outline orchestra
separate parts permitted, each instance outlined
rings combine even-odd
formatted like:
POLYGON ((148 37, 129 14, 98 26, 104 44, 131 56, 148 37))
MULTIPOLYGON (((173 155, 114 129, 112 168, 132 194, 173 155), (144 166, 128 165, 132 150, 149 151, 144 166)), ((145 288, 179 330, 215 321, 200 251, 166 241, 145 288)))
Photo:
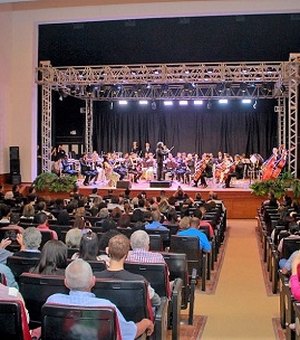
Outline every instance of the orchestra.
POLYGON ((169 149, 163 142, 158 142, 156 152, 152 153, 150 144, 146 141, 145 148, 141 151, 139 148, 137 142, 133 142, 130 153, 114 152, 99 155, 97 151, 83 154, 80 160, 70 159, 60 146, 59 151, 60 157, 56 157, 52 167, 52 172, 54 172, 59 176, 66 174, 83 176, 83 184, 84 186, 100 183, 107 184, 115 188, 117 181, 125 179, 134 183, 138 183, 142 179, 148 182, 154 180, 175 180, 190 186, 197 187, 200 181, 200 188, 207 188, 207 178, 215 185, 226 188, 230 187, 231 180, 234 176, 237 180, 248 178, 253 179, 253 173, 258 174, 255 178, 263 180, 276 179, 280 174, 286 163, 288 152, 283 145, 273 149, 271 155, 265 162, 260 154, 254 153, 248 158, 243 155, 237 154, 233 157, 227 153, 220 152, 214 157, 212 153, 204 153, 201 155, 194 153, 179 152, 174 156, 172 152, 173 147, 169 149))

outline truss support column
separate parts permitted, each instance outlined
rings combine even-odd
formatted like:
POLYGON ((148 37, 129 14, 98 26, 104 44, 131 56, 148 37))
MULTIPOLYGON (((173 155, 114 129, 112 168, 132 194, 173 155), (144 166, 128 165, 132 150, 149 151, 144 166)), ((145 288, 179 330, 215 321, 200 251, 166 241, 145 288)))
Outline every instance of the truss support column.
POLYGON ((286 101, 284 97, 280 97, 277 99, 278 115, 278 144, 279 146, 282 145, 286 146, 287 141, 286 136, 286 101))
POLYGON ((299 78, 299 74, 300 54, 290 54, 289 71, 289 94, 288 101, 289 99, 288 108, 288 133, 289 165, 289 171, 297 178, 297 167, 298 145, 298 94, 299 78))
POLYGON ((93 100, 91 99, 86 99, 85 104, 86 113, 85 120, 85 148, 86 152, 92 152, 93 150, 93 100))
POLYGON ((51 158, 52 136, 51 137, 52 129, 52 90, 50 85, 42 85, 42 134, 41 138, 42 142, 42 148, 41 152, 42 160, 42 172, 47 172, 51 171, 51 158))

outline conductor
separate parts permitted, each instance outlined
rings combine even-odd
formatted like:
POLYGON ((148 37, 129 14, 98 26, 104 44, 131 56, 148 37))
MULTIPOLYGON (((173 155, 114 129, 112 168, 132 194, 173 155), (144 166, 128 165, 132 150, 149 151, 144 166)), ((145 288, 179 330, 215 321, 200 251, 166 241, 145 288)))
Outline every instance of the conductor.
POLYGON ((170 151, 171 150, 167 149, 163 142, 159 142, 157 143, 156 154, 157 172, 157 180, 160 181, 162 180, 163 168, 164 155, 168 154, 170 151))

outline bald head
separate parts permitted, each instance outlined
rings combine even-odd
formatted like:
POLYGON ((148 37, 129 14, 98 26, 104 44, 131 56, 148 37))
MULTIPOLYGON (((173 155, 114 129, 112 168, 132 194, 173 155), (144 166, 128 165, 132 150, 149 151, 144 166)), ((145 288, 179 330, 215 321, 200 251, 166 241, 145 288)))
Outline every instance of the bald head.
POLYGON ((81 259, 76 259, 70 263, 67 267, 65 271, 65 284, 70 290, 85 291, 90 291, 93 286, 94 286, 95 282, 95 278, 92 271, 90 264, 85 261, 81 259))

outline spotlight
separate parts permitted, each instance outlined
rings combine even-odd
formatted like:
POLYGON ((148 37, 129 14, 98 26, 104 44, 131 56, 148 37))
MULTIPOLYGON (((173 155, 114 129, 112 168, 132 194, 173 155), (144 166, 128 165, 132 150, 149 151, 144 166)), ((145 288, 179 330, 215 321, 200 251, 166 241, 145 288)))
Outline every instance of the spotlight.
POLYGON ((225 85, 220 83, 218 85, 217 83, 216 90, 219 94, 223 93, 225 89, 225 85))
POLYGON ((203 105, 203 101, 201 100, 194 100, 194 105, 203 105))
POLYGON ((251 99, 242 99, 242 103, 245 104, 251 104, 251 99))
POLYGON ((188 101, 184 100, 180 100, 179 103, 179 105, 183 106, 187 106, 188 105, 188 101))
POLYGON ((220 99, 219 102, 221 104, 228 104, 228 99, 220 99))
POLYGON ((147 105, 148 103, 148 101, 146 100, 140 100, 139 103, 141 105, 147 105))
POLYGON ((188 93, 192 94, 193 91, 195 87, 195 85, 191 83, 185 83, 183 86, 184 91, 188 93))
POLYGON ((173 101, 164 101, 164 105, 167 106, 172 106, 173 105, 173 101))
POLYGON ((128 103, 128 101, 124 100, 119 100, 118 104, 119 102, 119 105, 127 105, 128 103))

